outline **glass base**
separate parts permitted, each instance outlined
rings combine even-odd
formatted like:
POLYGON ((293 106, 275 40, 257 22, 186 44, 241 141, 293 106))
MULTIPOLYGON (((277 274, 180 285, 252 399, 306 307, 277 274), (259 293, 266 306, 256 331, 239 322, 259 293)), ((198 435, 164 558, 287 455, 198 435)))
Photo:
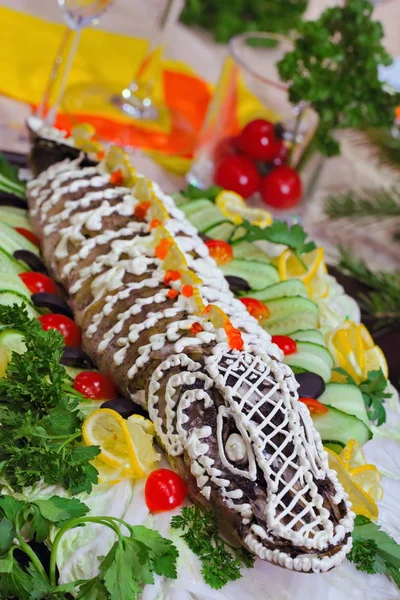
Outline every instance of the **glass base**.
POLYGON ((138 149, 165 155, 188 155, 192 153, 197 141, 198 132, 192 123, 180 112, 161 103, 154 103, 149 99, 145 102, 130 92, 130 97, 123 97, 121 90, 126 94, 130 90, 118 84, 94 84, 78 85, 68 88, 65 93, 61 108, 72 124, 88 122, 93 124, 100 139, 120 145, 128 149, 138 149))

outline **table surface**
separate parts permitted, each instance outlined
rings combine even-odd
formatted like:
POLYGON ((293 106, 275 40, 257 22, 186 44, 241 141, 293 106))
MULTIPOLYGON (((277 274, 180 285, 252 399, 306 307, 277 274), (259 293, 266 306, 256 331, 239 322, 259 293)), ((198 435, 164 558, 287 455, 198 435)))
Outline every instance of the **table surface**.
MULTIPOLYGON (((344 134, 342 144, 342 156, 325 161, 317 191, 307 203, 303 217, 305 226, 314 237, 326 247, 330 259, 334 259, 336 245, 350 240, 357 246, 357 252, 373 266, 395 269, 400 263, 400 244, 392 245, 388 242, 390 229, 399 225, 400 220, 392 219, 379 224, 366 220, 359 225, 347 220, 334 223, 327 222, 323 213, 323 199, 331 193, 354 187, 390 186, 398 177, 398 173, 381 167, 370 158, 368 152, 355 149, 350 135, 344 134)), ((217 81, 222 64, 227 52, 226 46, 216 44, 208 33, 178 23, 168 41, 167 56, 173 59, 184 59, 200 76, 213 83, 217 81)), ((144 8, 151 13, 151 4, 161 0, 147 0, 145 5, 137 0, 115 0, 115 4, 101 18, 98 27, 112 32, 139 36, 144 22, 134 18, 136 4, 139 12, 144 8)), ((382 22, 385 32, 385 45, 392 56, 400 56, 400 38, 398 34, 400 19, 400 0, 386 0, 377 4, 373 15, 382 22)), ((22 103, 0 96, 0 147, 9 150, 26 152, 26 142, 21 140, 12 146, 5 148, 1 141, 2 126, 9 123, 21 123, 29 113, 29 107, 22 103)), ((62 21, 56 0, 2 0, 2 5, 57 22, 62 21)), ((182 187, 183 180, 167 172, 139 152, 133 156, 136 168, 155 180, 169 192, 182 187)), ((310 19, 317 17, 323 9, 332 4, 332 0, 310 0, 306 15, 310 19)))

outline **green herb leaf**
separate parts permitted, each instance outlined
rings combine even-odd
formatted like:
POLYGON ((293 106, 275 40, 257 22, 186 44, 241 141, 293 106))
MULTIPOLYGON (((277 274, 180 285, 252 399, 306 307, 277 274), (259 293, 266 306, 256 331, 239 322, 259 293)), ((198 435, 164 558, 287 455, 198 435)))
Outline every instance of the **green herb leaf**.
POLYGON ((202 512, 198 506, 182 507, 181 515, 173 517, 171 521, 171 527, 182 530, 181 537, 185 540, 189 547, 199 558, 202 564, 202 574, 205 582, 215 589, 220 589, 230 581, 238 580, 241 576, 241 568, 254 566, 254 557, 242 548, 237 549, 232 547, 219 536, 216 517, 213 512, 202 512))
POLYGON ((299 26, 299 36, 295 39, 293 50, 287 53, 278 64, 278 69, 281 79, 289 84, 289 98, 294 105, 304 101, 311 105, 319 115, 319 122, 312 141, 313 146, 323 154, 331 156, 339 153, 339 145, 334 135, 337 130, 351 128, 363 128, 367 122, 370 127, 390 127, 393 123, 396 106, 400 105, 400 95, 389 90, 379 79, 379 65, 389 65, 392 61, 382 43, 384 32, 381 24, 371 19, 373 7, 369 0, 348 0, 341 6, 336 6, 326 9, 317 20, 302 22, 299 26))
POLYGON ((4 517, 0 519, 0 556, 1 556, 7 553, 11 547, 15 536, 15 529, 13 523, 4 517))
MULTIPOLYGON (((77 410, 79 396, 70 384, 60 361, 63 352, 64 342, 62 335, 54 330, 44 331, 38 321, 29 317, 25 307, 14 306, 0 306, 0 322, 18 329, 24 336, 26 350, 24 354, 13 353, 5 377, 0 379, 0 418, 2 425, 0 429, 0 460, 2 475, 16 492, 34 484, 42 478, 49 485, 59 484, 73 493, 90 492, 93 484, 97 483, 97 470, 89 463, 100 451, 98 447, 78 447, 75 443, 81 436, 81 418, 77 410)), ((38 523, 39 516, 35 513, 34 518, 41 538, 45 535, 46 527, 38 523)))
POLYGON ((8 162, 3 153, 0 153, 0 191, 8 193, 13 194, 21 198, 25 198, 25 184, 19 180, 18 173, 19 168, 8 162))
POLYGON ((358 515, 355 520, 355 526, 352 534, 353 540, 353 547, 348 556, 349 560, 355 563, 358 570, 373 574, 378 572, 386 575, 394 580, 396 584, 400 587, 400 545, 377 525, 364 516, 358 515))
POLYGON ((386 392, 388 382, 381 369, 368 372, 367 379, 359 384, 342 368, 339 367, 332 370, 346 377, 347 379, 346 383, 347 383, 357 386, 360 390, 362 394, 365 406, 367 410, 368 417, 372 422, 376 422, 376 426, 379 426, 386 422, 386 411, 384 405, 385 399, 391 397, 391 393, 386 392))
POLYGON ((295 224, 290 226, 286 222, 275 220, 272 225, 265 228, 261 228, 245 220, 242 224, 238 225, 233 231, 230 237, 232 245, 241 242, 253 242, 263 240, 273 243, 285 245, 293 251, 300 261, 304 264, 302 260, 302 255, 310 252, 316 248, 315 242, 307 241, 307 234, 299 224, 295 224))

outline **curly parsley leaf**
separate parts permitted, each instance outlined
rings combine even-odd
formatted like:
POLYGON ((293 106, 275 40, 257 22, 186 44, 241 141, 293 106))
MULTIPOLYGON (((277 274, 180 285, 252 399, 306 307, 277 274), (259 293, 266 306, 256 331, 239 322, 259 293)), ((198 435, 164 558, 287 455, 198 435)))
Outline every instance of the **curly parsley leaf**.
POLYGON ((97 470, 89 463, 101 451, 96 447, 80 447, 75 444, 81 436, 81 418, 77 410, 80 396, 69 383, 65 371, 60 362, 64 346, 63 336, 55 330, 44 331, 38 321, 29 317, 25 307, 14 306, 0 306, 0 322, 19 330, 23 337, 26 350, 23 354, 13 353, 4 378, 0 378, 0 420, 2 424, 0 431, 0 474, 15 491, 33 485, 42 478, 49 485, 60 484, 73 493, 90 492, 93 484, 97 483, 97 470))
POLYGON ((242 548, 234 548, 219 536, 216 516, 212 511, 202 512, 198 506, 182 507, 182 514, 172 518, 171 523, 172 528, 183 530, 181 536, 192 550, 199 558, 202 564, 201 572, 206 583, 215 589, 220 589, 230 581, 238 580, 241 576, 241 567, 252 567, 254 563, 254 557, 242 548))
POLYGON ((385 399, 391 397, 390 393, 386 391, 388 383, 383 373, 382 369, 370 371, 368 372, 367 379, 359 384, 357 384, 347 371, 340 367, 333 369, 333 370, 346 378, 346 383, 347 383, 357 386, 360 390, 362 394, 368 417, 372 422, 376 422, 376 426, 380 426, 386 422, 386 411, 384 405, 385 399))
POLYGON ((379 573, 384 574, 393 579, 400 588, 400 545, 386 533, 382 531, 380 525, 372 522, 366 517, 358 514, 355 520, 355 526, 352 534, 353 542, 353 547, 348 556, 349 560, 355 564, 357 569, 372 574, 379 573))
POLYGON ((230 242, 234 245, 240 242, 245 242, 266 241, 272 243, 285 245, 292 250, 300 262, 305 266, 302 259, 303 254, 308 253, 316 249, 315 243, 311 241, 307 241, 307 234, 301 225, 297 224, 290 225, 282 221, 274 221, 271 226, 263 228, 245 221, 236 227, 233 231, 230 237, 230 242))

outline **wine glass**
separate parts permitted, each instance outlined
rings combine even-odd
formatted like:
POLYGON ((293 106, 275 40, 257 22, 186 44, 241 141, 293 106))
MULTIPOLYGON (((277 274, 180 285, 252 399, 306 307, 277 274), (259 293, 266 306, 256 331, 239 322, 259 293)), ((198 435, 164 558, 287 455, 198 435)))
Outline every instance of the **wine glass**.
POLYGON ((141 40, 143 49, 148 44, 147 52, 143 54, 136 72, 130 83, 126 85, 123 81, 113 81, 114 74, 110 73, 103 80, 76 84, 66 89, 62 102, 62 108, 72 124, 92 118, 99 138, 118 144, 130 150, 148 150, 166 155, 178 155, 191 153, 196 141, 197 128, 179 107, 184 103, 179 103, 175 106, 167 105, 164 96, 162 62, 168 37, 184 6, 184 0, 148 0, 144 3, 140 0, 131 0, 132 22, 132 36, 141 40))
POLYGON ((65 89, 68 77, 79 43, 83 28, 91 24, 103 14, 113 0, 57 0, 67 27, 62 38, 49 78, 47 82, 42 101, 37 111, 37 116, 43 119, 47 125, 53 125, 65 89))

